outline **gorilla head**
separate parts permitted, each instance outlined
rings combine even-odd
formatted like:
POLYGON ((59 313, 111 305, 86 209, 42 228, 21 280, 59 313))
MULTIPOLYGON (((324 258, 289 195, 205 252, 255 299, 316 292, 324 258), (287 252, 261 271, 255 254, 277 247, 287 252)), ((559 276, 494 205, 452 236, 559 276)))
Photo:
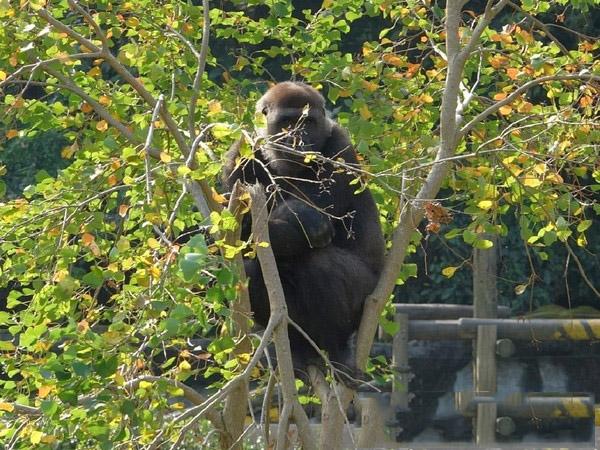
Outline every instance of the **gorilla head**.
POLYGON ((263 149, 270 153, 269 157, 276 165, 278 160, 302 162, 303 157, 293 152, 320 152, 324 154, 324 145, 331 135, 333 123, 326 115, 324 98, 317 90, 303 83, 297 82, 283 82, 274 86, 257 102, 256 111, 266 116, 267 126, 263 133, 269 137, 269 144, 263 149))

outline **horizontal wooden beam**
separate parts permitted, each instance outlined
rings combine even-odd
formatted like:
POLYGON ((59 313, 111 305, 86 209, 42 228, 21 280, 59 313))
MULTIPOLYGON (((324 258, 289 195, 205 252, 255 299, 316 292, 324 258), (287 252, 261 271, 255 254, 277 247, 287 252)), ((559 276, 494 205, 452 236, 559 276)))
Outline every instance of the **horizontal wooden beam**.
POLYGON ((456 320, 409 320, 409 339, 426 340, 448 340, 471 339, 475 338, 477 333, 477 327, 481 325, 497 325, 497 335, 499 339, 506 338, 517 340, 552 341, 581 341, 600 340, 600 319, 484 319, 463 318, 456 320))
MULTIPOLYGON (((473 313, 474 309, 472 305, 446 304, 420 304, 394 303, 396 313, 407 314, 411 320, 446 320, 473 317, 473 313)), ((510 317, 511 311, 509 307, 503 306, 498 306, 497 311, 498 317, 505 318, 510 317)))

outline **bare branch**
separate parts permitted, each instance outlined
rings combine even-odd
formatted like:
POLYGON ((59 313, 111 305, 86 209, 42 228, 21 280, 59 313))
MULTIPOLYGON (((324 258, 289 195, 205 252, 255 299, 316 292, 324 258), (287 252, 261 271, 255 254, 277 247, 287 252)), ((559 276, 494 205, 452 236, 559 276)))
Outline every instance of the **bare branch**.
POLYGON ((201 48, 199 53, 193 50, 198 62, 198 66, 192 89, 192 95, 190 100, 189 113, 189 129, 190 137, 192 140, 196 137, 195 130, 195 110, 197 101, 201 87, 203 77, 209 48, 209 33, 210 29, 209 0, 203 0, 203 28, 201 44, 201 48))
MULTIPOLYGON (((458 56, 462 66, 463 66, 473 51, 477 46, 484 31, 493 19, 507 4, 508 0, 501 0, 493 7, 493 0, 488 0, 484 13, 480 18, 469 40, 458 56)), ((462 74, 463 67, 459 67, 462 74)))
POLYGON ((571 247, 568 242, 565 241, 565 245, 569 254, 573 259, 575 261, 579 271, 586 284, 587 284, 597 297, 600 298, 600 292, 595 287, 593 283, 589 279, 581 262, 571 247))
MULTIPOLYGON (((133 88, 151 108, 155 108, 157 101, 150 92, 146 90, 142 83, 128 70, 120 62, 110 51, 108 48, 101 48, 66 25, 55 19, 45 8, 37 12, 39 16, 57 29, 65 33, 91 51, 99 53, 121 78, 133 88)), ((211 189, 205 181, 201 180, 190 184, 198 184, 198 189, 187 189, 196 195, 195 200, 203 212, 203 214, 212 210, 220 210, 221 206, 213 199, 211 189), (201 200, 199 196, 205 197, 201 200)), ((184 157, 189 156, 190 148, 173 117, 169 114, 164 102, 160 111, 162 119, 184 157)), ((99 28, 91 16, 88 14, 83 16, 94 29, 99 28)), ((72 0, 70 6, 82 14, 82 7, 72 0)))
MULTIPOLYGON (((461 9, 463 2, 459 0, 448 0, 446 6, 446 51, 448 59, 448 65, 444 90, 442 98, 440 121, 440 145, 432 168, 413 202, 405 202, 400 221, 392 236, 392 248, 387 254, 380 279, 374 291, 366 299, 358 335, 357 354, 357 367, 365 367, 377 328, 378 318, 392 292, 396 278, 402 266, 413 231, 422 219, 424 213, 422 204, 424 200, 434 198, 437 194, 450 169, 449 158, 453 157, 458 142, 456 116, 458 105, 458 97, 464 64, 470 51, 464 49, 461 53, 459 31, 461 9)), ((475 47, 477 39, 470 39, 468 46, 475 47)), ((492 5, 490 0, 488 6, 492 5)))
MULTIPOLYGON (((221 441, 222 447, 227 448, 241 449, 241 438, 244 428, 244 423, 247 410, 245 406, 248 398, 248 381, 239 384, 228 396, 225 402, 222 415, 226 433, 222 435, 221 441)), ((239 283, 242 287, 239 291, 239 299, 232 304, 232 319, 235 325, 234 333, 241 339, 232 353, 232 358, 245 353, 249 354, 252 350, 250 341, 247 336, 250 331, 249 320, 251 313, 250 301, 245 274, 245 266, 240 253, 233 258, 233 265, 239 278, 239 283)), ((243 204, 240 199, 244 192, 241 182, 237 181, 232 189, 228 209, 236 219, 239 226, 233 231, 226 232, 224 236, 225 244, 233 246, 240 240, 243 204)))
MULTIPOLYGON (((294 373, 291 356, 287 325, 287 320, 281 320, 274 330, 274 342, 277 354, 278 369, 280 374, 280 382, 285 406, 292 408, 291 415, 297 424, 304 448, 309 449, 317 449, 310 429, 308 419, 305 412, 299 403, 294 380, 294 373)), ((268 295, 271 317, 281 315, 287 319, 287 307, 281 282, 279 277, 279 273, 272 248, 268 245, 267 247, 257 246, 256 252, 259 260, 263 277, 268 295)), ((259 243, 265 242, 270 243, 268 228, 267 209, 265 196, 260 185, 256 185, 248 188, 251 198, 252 229, 255 241, 259 243)), ((278 441, 278 448, 282 444, 278 441)), ((281 422, 279 426, 285 426, 281 422)))
POLYGON ((154 108, 149 127, 145 143, 143 148, 145 164, 146 186, 146 203, 150 204, 152 200, 151 191, 151 180, 150 159, 151 155, 150 150, 154 132, 154 125, 158 117, 158 114, 164 100, 164 96, 161 94, 154 108))
MULTIPOLYGON (((73 83, 70 79, 61 73, 44 64, 40 67, 46 72, 60 81, 64 87, 86 101, 94 110, 97 114, 111 126, 116 129, 127 139, 134 143, 138 142, 139 144, 140 141, 127 127, 110 114, 108 110, 97 101, 78 86, 73 83)), ((160 153, 157 149, 151 148, 146 149, 153 157, 158 158, 160 153)))
POLYGON ((41 9, 37 12, 39 16, 55 28, 66 34, 76 41, 81 45, 90 51, 97 53, 102 53, 103 55, 106 53, 104 49, 100 48, 91 41, 56 19, 45 9, 41 9))
POLYGON ((541 21, 531 14, 523 10, 520 6, 509 0, 507 3, 507 5, 526 16, 528 19, 532 21, 535 26, 543 31, 559 48, 564 55, 570 56, 568 49, 564 46, 560 40, 553 35, 546 24, 541 21))
POLYGON ((108 39, 105 34, 96 22, 89 13, 89 12, 80 6, 78 1, 74 0, 68 0, 68 3, 72 10, 73 8, 82 15, 87 23, 92 27, 96 35, 98 36, 102 43, 105 51, 108 51, 109 45, 108 39))

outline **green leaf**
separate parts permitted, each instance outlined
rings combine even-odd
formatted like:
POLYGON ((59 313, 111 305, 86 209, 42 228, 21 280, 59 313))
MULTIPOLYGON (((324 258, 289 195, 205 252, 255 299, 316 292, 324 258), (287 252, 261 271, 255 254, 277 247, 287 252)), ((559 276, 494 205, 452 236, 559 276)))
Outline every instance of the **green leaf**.
POLYGON ((583 221, 579 223, 577 227, 577 231, 581 233, 587 230, 592 224, 592 220, 583 220, 583 221))
POLYGON ((478 239, 473 243, 473 247, 477 248, 478 249, 488 249, 493 247, 493 242, 489 240, 483 239, 478 239))
POLYGON ((101 360, 94 365, 94 369, 99 376, 106 378, 112 375, 116 372, 118 365, 118 358, 115 356, 110 356, 106 358, 101 360))

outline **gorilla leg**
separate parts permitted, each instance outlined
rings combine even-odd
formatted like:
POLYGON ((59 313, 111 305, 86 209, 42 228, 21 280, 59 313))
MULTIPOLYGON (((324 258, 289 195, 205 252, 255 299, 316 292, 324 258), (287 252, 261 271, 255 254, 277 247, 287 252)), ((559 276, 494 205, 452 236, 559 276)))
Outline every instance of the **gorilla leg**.
MULTIPOLYGON (((286 301, 289 316, 320 348, 328 353, 330 359, 337 367, 346 366, 355 371, 353 346, 349 344, 352 336, 359 326, 364 300, 376 285, 377 277, 360 258, 348 251, 331 246, 326 248, 314 250, 299 258, 279 258, 277 262, 286 301)), ((256 322, 264 327, 268 322, 270 312, 268 296, 258 260, 245 260, 245 267, 249 280, 249 290, 251 306, 256 322)), ((295 362, 316 362, 321 359, 314 348, 295 328, 290 326, 289 331, 291 347, 295 362)))

